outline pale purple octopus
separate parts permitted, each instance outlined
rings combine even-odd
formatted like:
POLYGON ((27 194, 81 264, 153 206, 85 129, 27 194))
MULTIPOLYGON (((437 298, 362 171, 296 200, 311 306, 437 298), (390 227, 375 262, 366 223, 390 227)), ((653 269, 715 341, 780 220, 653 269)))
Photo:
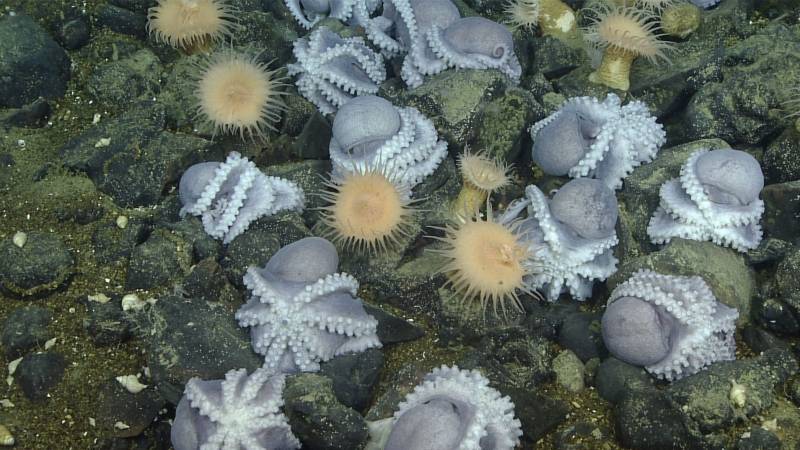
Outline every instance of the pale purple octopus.
POLYGON ((588 177, 599 179, 612 189, 619 189, 622 185, 622 180, 639 165, 652 160, 666 140, 666 134, 663 128, 649 112, 645 104, 639 101, 632 101, 624 106, 615 94, 608 94, 603 103, 592 97, 575 97, 568 100, 554 113, 533 125, 530 130, 533 140, 532 159, 546 174, 558 176, 568 175, 573 178, 588 177))
POLYGON ((535 186, 531 185, 526 188, 526 198, 513 201, 500 217, 499 222, 511 226, 515 226, 522 242, 529 247, 532 260, 527 263, 533 268, 524 280, 527 288, 542 291, 548 300, 555 301, 562 292, 568 292, 577 300, 583 300, 589 297, 595 280, 604 280, 616 271, 617 260, 613 255, 612 249, 618 242, 615 230, 618 214, 618 206, 614 192, 598 180, 578 178, 563 185, 550 200, 535 186), (514 225, 524 210, 527 210, 527 217, 514 225))
POLYGON ((719 1, 721 0, 689 0, 690 2, 699 7, 707 9, 721 2, 719 1))
POLYGON ((294 42, 293 52, 297 62, 287 66, 289 76, 299 75, 296 84, 300 93, 307 99, 316 105, 323 114, 332 114, 343 104, 355 96, 378 93, 379 85, 387 78, 382 56, 370 49, 360 37, 343 38, 326 27, 320 27, 307 37, 294 42))
POLYGON ((365 27, 366 34, 373 43, 390 55, 407 53, 401 69, 401 78, 412 88, 422 84, 424 76, 437 74, 449 68, 484 69, 498 69, 517 84, 521 75, 521 67, 515 54, 512 34, 505 26, 481 17, 462 18, 454 4, 449 0, 384 0, 383 15, 371 20, 365 27))
POLYGON ((357 296, 358 282, 350 275, 337 273, 338 257, 335 247, 327 240, 310 236, 283 247, 271 258, 263 269, 249 267, 243 282, 253 295, 235 314, 240 326, 251 327, 251 342, 256 352, 265 356, 265 367, 283 372, 316 371, 320 369, 319 363, 348 352, 358 352, 382 346, 376 334, 377 321, 365 311, 361 300, 357 296))
POLYGON ((660 189, 660 204, 649 224, 647 231, 653 243, 666 243, 675 237, 701 241, 710 240, 719 245, 729 246, 741 252, 756 248, 761 241, 762 231, 759 222, 764 211, 764 202, 758 198, 764 184, 764 178, 758 161, 746 152, 729 149, 712 150, 702 149, 692 154, 682 167, 680 177, 666 182, 660 189))
POLYGON ((276 177, 266 176, 251 162, 236 152, 231 152, 225 162, 207 162, 196 164, 188 168, 182 176, 179 185, 179 196, 183 206, 180 211, 181 216, 188 214, 200 216, 205 230, 210 236, 223 239, 223 243, 227 244, 246 230, 252 222, 261 217, 272 215, 283 210, 302 210, 305 199, 303 191, 293 182, 276 177))
POLYGON ((392 179, 410 187, 414 186, 433 173, 447 154, 447 142, 438 139, 438 135, 433 123, 413 107, 396 107, 386 100, 375 96, 360 96, 349 101, 340 108, 333 122, 333 134, 330 144, 330 155, 333 165, 334 176, 340 176, 351 171, 360 173, 370 170, 381 170, 393 174, 392 179))
POLYGON ((696 373, 715 361, 735 360, 735 322, 739 315, 738 311, 717 301, 711 290, 701 277, 690 277, 662 275, 648 270, 640 270, 629 279, 615 288, 611 295, 601 322, 603 339, 607 348, 615 357, 632 365, 644 366, 647 371, 665 380, 674 380, 696 373))
POLYGON ((405 450, 412 449, 439 450, 462 449, 511 450, 519 444, 522 433, 520 421, 514 417, 514 406, 509 397, 504 397, 496 390, 489 386, 489 381, 477 371, 462 370, 457 367, 440 366, 427 375, 422 384, 417 386, 400 405, 393 418, 377 423, 376 443, 367 448, 381 448, 385 450, 405 450), (384 436, 388 429, 388 439, 384 436))
POLYGON ((369 20, 369 16, 377 9, 382 0, 284 0, 287 7, 300 25, 307 29, 309 29, 322 19, 328 17, 334 18, 351 25, 362 26, 369 20))
POLYGON ((300 442, 292 433, 286 417, 280 410, 283 405, 282 393, 286 375, 273 373, 262 368, 248 376, 246 369, 232 370, 226 373, 224 380, 202 380, 194 377, 187 382, 183 396, 178 404, 171 431, 171 441, 175 450, 247 449, 252 450, 287 450, 300 448, 300 442))

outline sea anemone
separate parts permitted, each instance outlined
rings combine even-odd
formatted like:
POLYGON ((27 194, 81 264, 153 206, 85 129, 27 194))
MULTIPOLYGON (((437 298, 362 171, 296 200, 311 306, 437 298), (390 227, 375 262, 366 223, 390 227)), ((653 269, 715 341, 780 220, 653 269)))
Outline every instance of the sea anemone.
POLYGON ((661 28, 664 33, 670 36, 683 39, 698 29, 702 21, 700 8, 688 2, 683 2, 679 4, 671 3, 665 6, 661 12, 661 28))
POLYGON ((147 29, 149 33, 155 34, 157 40, 164 42, 175 48, 179 47, 189 51, 195 48, 205 47, 210 42, 220 41, 225 35, 229 36, 234 25, 233 19, 235 9, 221 0, 158 0, 158 5, 148 9, 148 18, 147 29))
POLYGON ((536 296, 538 295, 529 291, 524 282, 524 277, 531 272, 530 262, 531 258, 529 246, 524 243, 514 224, 507 226, 494 221, 490 207, 484 220, 476 216, 458 225, 448 225, 444 230, 445 236, 432 238, 442 241, 446 247, 430 250, 443 256, 447 261, 440 270, 448 279, 446 286, 450 286, 460 296, 464 305, 479 300, 484 313, 489 301, 496 316, 499 308, 505 315, 509 305, 519 312, 523 308, 517 291, 536 296))
POLYGON ((559 0, 508 0, 505 5, 505 10, 507 17, 507 23, 514 28, 523 28, 529 31, 535 26, 539 27, 544 35, 561 36, 570 34, 576 30, 576 20, 574 11, 566 4, 559 0))
POLYGON ((603 56, 599 67, 589 77, 590 81, 608 86, 617 90, 628 91, 630 84, 629 77, 631 65, 635 57, 643 56, 653 63, 660 59, 668 61, 664 51, 670 48, 670 43, 659 39, 661 35, 654 32, 660 25, 659 20, 651 12, 633 7, 613 7, 605 5, 595 10, 596 16, 591 24, 585 31, 585 38, 591 43, 603 49, 603 56))
POLYGON ((321 195, 330 205, 321 208, 324 213, 322 220, 327 228, 326 235, 334 243, 361 251, 376 253, 400 245, 401 238, 412 235, 410 219, 415 210, 411 206, 411 191, 409 186, 390 177, 387 171, 381 168, 372 167, 364 169, 356 169, 331 178, 325 185, 330 189, 321 195))
POLYGON ((458 196, 452 205, 452 211, 457 218, 464 219, 474 217, 479 211, 481 206, 487 199, 489 194, 510 184, 509 170, 510 166, 495 159, 489 158, 485 153, 481 152, 475 154, 465 151, 459 159, 458 163, 463 180, 463 184, 458 196))
POLYGON ((202 65, 196 91, 198 115, 207 122, 213 124, 215 134, 220 131, 224 133, 238 133, 244 138, 246 134, 252 138, 259 135, 263 140, 265 128, 275 130, 273 124, 280 119, 280 114, 286 107, 281 97, 285 94, 278 89, 284 86, 281 78, 276 76, 276 71, 269 70, 265 64, 258 61, 258 57, 251 57, 226 50, 206 60, 202 65))

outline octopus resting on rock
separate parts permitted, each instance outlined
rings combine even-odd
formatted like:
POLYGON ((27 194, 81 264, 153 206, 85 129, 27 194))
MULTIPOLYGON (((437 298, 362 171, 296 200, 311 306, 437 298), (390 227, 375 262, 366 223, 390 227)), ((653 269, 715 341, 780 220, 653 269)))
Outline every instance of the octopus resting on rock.
POLYGON ((392 179, 411 188, 433 173, 447 154, 447 142, 438 139, 438 135, 433 123, 413 107, 396 107, 386 100, 375 96, 361 96, 350 100, 341 107, 335 117, 332 128, 333 134, 329 149, 332 162, 334 175, 339 177, 352 172, 360 173, 375 169, 379 169, 396 174, 392 179))
POLYGON ((309 29, 324 18, 329 17, 357 26, 363 26, 369 19, 370 14, 374 12, 380 4, 382 0, 285 0, 285 3, 290 12, 302 27, 309 29))
POLYGON ((539 290, 551 301, 555 301, 561 293, 567 291, 577 300, 584 300, 591 295, 594 280, 604 280, 616 271, 617 260, 613 255, 612 249, 618 242, 615 230, 618 213, 618 205, 613 191, 597 180, 581 178, 565 183, 550 200, 535 186, 531 185, 526 188, 526 199, 518 199, 510 204, 498 221, 509 226, 527 209, 527 217, 516 225, 520 238, 529 248, 529 253, 534 260, 530 265, 537 268, 525 277, 525 283, 530 291, 539 290))
POLYGON ((310 236, 283 247, 271 258, 263 269, 249 267, 244 277, 244 284, 252 293, 251 298, 235 314, 240 326, 251 327, 251 341, 256 352, 265 356, 265 367, 283 372, 316 371, 320 368, 319 364, 341 354, 360 351, 382 346, 376 334, 377 321, 365 312, 362 301, 356 297, 358 282, 350 275, 337 273, 338 257, 335 247, 327 240, 310 236))
POLYGON ((575 97, 568 100, 554 113, 533 125, 530 130, 534 143, 532 149, 532 160, 547 174, 557 176, 568 175, 573 178, 588 177, 599 179, 612 189, 619 189, 622 185, 622 180, 636 167, 653 159, 661 146, 666 142, 666 134, 663 128, 649 112, 645 104, 639 101, 632 101, 622 106, 619 97, 609 93, 603 103, 592 97, 575 97))
POLYGON ((441 366, 428 374, 421 385, 417 386, 400 405, 390 424, 391 430, 384 445, 380 447, 386 450, 425 449, 432 450, 475 449, 511 450, 519 444, 522 433, 520 421, 514 417, 514 406, 509 397, 504 397, 496 390, 489 386, 489 381, 477 371, 460 370, 456 367, 441 366))
POLYGON ((735 359, 735 322, 738 317, 738 311, 717 301, 707 284, 699 276, 690 277, 662 275, 648 270, 640 270, 629 279, 615 288, 611 295, 601 322, 603 339, 608 350, 617 358, 633 365, 644 366, 647 371, 665 380, 674 380, 696 373, 713 362, 735 359))
POLYGON ((379 86, 386 78, 386 74, 383 57, 369 48, 360 37, 343 38, 329 29, 321 26, 308 37, 299 39, 294 42, 293 53, 298 62, 287 65, 289 76, 299 75, 295 85, 304 97, 316 105, 323 114, 332 114, 343 104, 355 96, 377 93, 379 86))
POLYGON ((515 54, 512 34, 505 26, 481 17, 462 18, 454 4, 449 0, 385 0, 383 15, 370 21, 365 28, 367 35, 374 44, 389 54, 407 53, 401 69, 401 78, 412 88, 422 84, 424 76, 437 74, 449 68, 486 69, 498 69, 517 83, 521 75, 521 66, 515 54))
POLYGON ((756 248, 761 241, 762 231, 759 222, 764 211, 764 202, 758 198, 764 184, 764 178, 758 161, 746 152, 729 149, 710 150, 704 149, 693 153, 682 167, 680 177, 666 182, 660 189, 660 204, 649 224, 647 231, 653 243, 666 243, 675 237, 701 241, 710 240, 719 245, 729 246, 741 252, 756 248))
POLYGON ((175 450, 219 449, 287 450, 300 448, 300 442, 292 433, 286 417, 280 410, 283 404, 282 394, 286 375, 273 373, 262 368, 248 376, 246 369, 232 370, 226 373, 224 380, 202 380, 194 377, 186 383, 184 395, 178 404, 171 432, 171 441, 175 450))
POLYGON ((223 239, 223 243, 227 244, 247 229, 252 222, 261 217, 272 215, 283 210, 302 210, 305 199, 303 191, 294 183, 284 179, 265 175, 251 162, 236 152, 231 152, 224 163, 206 162, 193 165, 182 175, 179 185, 179 196, 183 206, 180 211, 181 216, 188 214, 200 216, 205 230, 211 236, 223 239))

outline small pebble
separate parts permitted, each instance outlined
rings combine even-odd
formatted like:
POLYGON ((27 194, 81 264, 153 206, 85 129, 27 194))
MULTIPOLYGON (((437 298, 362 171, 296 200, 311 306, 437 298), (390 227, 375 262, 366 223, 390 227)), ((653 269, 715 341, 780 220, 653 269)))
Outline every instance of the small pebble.
POLYGON ((124 215, 118 215, 116 219, 116 224, 120 229, 124 229, 127 227, 128 223, 128 217, 124 215))
POLYGON ((19 231, 14 234, 14 235, 12 239, 13 243, 18 247, 23 248, 27 241, 27 235, 25 232, 19 231))
POLYGON ((15 438, 11 433, 6 426, 0 424, 0 445, 5 446, 11 446, 15 444, 15 438))

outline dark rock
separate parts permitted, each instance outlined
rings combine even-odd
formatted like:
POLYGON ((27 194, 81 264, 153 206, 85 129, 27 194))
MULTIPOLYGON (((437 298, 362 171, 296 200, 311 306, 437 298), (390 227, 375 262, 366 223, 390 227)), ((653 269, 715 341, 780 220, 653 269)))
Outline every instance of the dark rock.
POLYGON ((570 41, 563 40, 550 36, 545 36, 532 40, 532 50, 536 56, 531 60, 530 70, 533 72, 541 72, 547 79, 559 78, 574 70, 582 65, 589 63, 586 52, 579 46, 572 46, 570 41))
POLYGON ((787 335, 797 335, 800 331, 800 324, 792 311, 785 303, 777 299, 772 298, 768 298, 761 301, 755 302, 754 314, 767 330, 780 334, 787 335))
POLYGON ((12 360, 43 344, 54 336, 48 327, 52 320, 52 313, 48 309, 32 306, 27 306, 14 309, 4 321, 2 331, 2 342, 7 360, 12 360))
POLYGON ((160 88, 159 83, 162 69, 158 57, 148 49, 142 49, 127 57, 109 61, 98 65, 93 71, 86 84, 87 91, 101 104, 113 106, 126 105, 141 97, 152 98, 158 93, 160 88))
POLYGON ((234 297, 235 291, 226 278, 222 268, 213 258, 207 258, 200 261, 199 263, 192 267, 183 284, 183 289, 186 296, 205 301, 231 301, 234 297))
POLYGON ((384 362, 383 352, 375 348, 356 353, 350 353, 336 357, 329 361, 322 364, 320 373, 331 379, 333 383, 333 390, 338 400, 344 405, 359 411, 364 410, 368 405, 384 362))
POLYGON ((188 270, 190 263, 187 245, 177 237, 158 229, 142 244, 134 248, 130 260, 126 276, 125 288, 129 290, 138 289, 149 289, 177 281, 177 277, 179 277, 188 270))
POLYGON ((735 420, 743 415, 750 417, 763 411, 771 406, 775 399, 775 390, 792 376, 798 372, 798 363, 789 351, 779 349, 769 349, 758 357, 735 361, 719 362, 696 374, 673 382, 666 392, 672 402, 704 433, 714 431, 732 425, 735 420), (732 380, 744 387, 744 406, 740 407, 734 404, 731 399, 732 380))
POLYGON ((557 435, 556 450, 589 450, 603 448, 611 448, 610 440, 612 441, 610 431, 594 423, 581 421, 569 426, 557 435))
POLYGON ((185 382, 194 377, 205 379, 222 379, 228 370, 244 368, 251 372, 263 364, 262 357, 253 352, 247 331, 238 326, 234 318, 234 309, 221 304, 210 305, 206 302, 173 296, 164 296, 138 320, 141 337, 147 341, 147 362, 152 374, 152 379, 161 394, 172 404, 176 404, 182 396, 185 382))
MULTIPOLYGON (((262 169, 266 175, 280 177, 294 182, 307 193, 305 207, 302 216, 306 224, 310 225, 316 223, 321 215, 320 208, 329 204, 321 195, 307 195, 311 193, 319 193, 329 189, 325 186, 332 164, 327 160, 306 160, 301 162, 270 165, 262 169)), ((329 139, 325 144, 324 157, 327 158, 329 139)))
POLYGON ((762 165, 767 184, 781 183, 800 180, 800 133, 795 126, 790 126, 785 129, 782 134, 770 143, 765 150, 762 165))
POLYGON ((521 328, 508 328, 503 332, 499 332, 485 337, 477 346, 477 350, 470 352, 456 364, 463 369, 479 369, 490 379, 498 385, 503 387, 525 389, 531 390, 552 379, 554 375, 552 361, 555 355, 551 343, 539 337, 527 336, 521 328))
POLYGON ((378 322, 377 331, 377 335, 381 343, 384 345, 415 340, 421 338, 425 334, 424 330, 398 317, 388 313, 381 309, 365 303, 364 307, 367 313, 374 317, 378 322))
POLYGON ((18 109, 12 109, 8 111, 0 113, 0 124, 7 126, 24 127, 40 127, 44 125, 51 112, 51 107, 47 100, 40 98, 33 102, 18 109))
POLYGON ((70 61, 65 51, 31 18, 22 14, 6 15, 0 20, 0 92, 0 106, 20 107, 34 101, 38 98, 55 99, 64 95, 70 75, 70 61))
POLYGON ((800 223, 797 219, 800 215, 800 181, 768 185, 762 191, 761 197, 765 204, 765 211, 761 223, 767 236, 793 242, 800 237, 800 223))
POLYGON ((82 47, 88 43, 90 38, 90 26, 86 19, 80 17, 78 18, 71 19, 61 23, 57 32, 57 38, 64 48, 71 50, 76 50, 82 47))
POLYGON ((329 155, 329 146, 332 135, 331 125, 325 117, 315 109, 303 127, 293 145, 295 154, 302 159, 326 159, 329 155))
POLYGON ((566 348, 571 350, 584 362, 593 358, 604 357, 607 353, 602 338, 600 323, 600 314, 577 312, 566 317, 559 330, 558 339, 559 344, 566 348))
MULTIPOLYGON (((426 234, 436 231, 430 227, 444 227, 452 223, 450 204, 458 195, 462 186, 462 182, 460 173, 453 158, 447 156, 433 173, 414 188, 412 198, 424 199, 418 205, 419 209, 425 212, 416 216, 424 230, 426 234)), ((504 193, 512 189, 508 188, 504 193)))
MULTIPOLYGON (((154 387, 148 387, 138 393, 134 394, 125 389, 115 378, 102 384, 97 390, 94 402, 94 409, 96 416, 96 426, 107 436, 112 436, 122 438, 138 436, 149 426, 151 425, 166 402, 154 387), (119 422, 126 426, 118 426, 119 422)), ((146 385, 146 381, 139 381, 146 385)))
POLYGON ((600 364, 595 379, 595 385, 600 396, 612 403, 619 403, 628 392, 646 391, 652 390, 653 386, 652 379, 642 368, 630 365, 615 358, 610 357, 600 364))
POLYGON ((789 399, 796 405, 800 407, 800 377, 794 376, 788 384, 787 389, 787 394, 789 399))
POLYGON ((788 254, 784 260, 779 264, 775 273, 775 278, 776 286, 780 295, 780 299, 790 307, 796 315, 800 315, 800 279, 797 275, 800 270, 800 249, 796 249, 788 254))
POLYGON ((313 374, 301 374, 288 378, 284 392, 284 409, 293 432, 303 444, 304 448, 311 450, 348 450, 360 448, 368 437, 366 421, 355 411, 339 403, 334 393, 333 382, 324 376, 313 374))
POLYGON ((58 235, 52 233, 30 232, 27 236, 27 241, 22 248, 16 246, 10 237, 0 242, 0 288, 14 295, 25 297, 39 296, 50 292, 66 284, 74 273, 74 260, 68 248, 58 235))
POLYGON ((748 265, 753 266, 778 262, 784 258, 793 248, 792 244, 783 240, 770 237, 762 240, 757 248, 750 251, 745 254, 745 258, 748 265))
POLYGON ((234 30, 232 38, 234 42, 251 45, 260 49, 264 49, 266 61, 275 60, 271 66, 278 67, 283 67, 292 60, 292 43, 298 39, 299 35, 292 26, 294 19, 283 20, 268 12, 254 10, 252 11, 243 11, 237 14, 237 23, 241 26, 234 30))
POLYGON ((19 365, 16 372, 17 379, 26 397, 35 401, 44 400, 48 395, 49 390, 57 385, 63 376, 66 366, 66 362, 63 356, 57 353, 51 352, 45 352, 26 356, 19 365))
POLYGON ((618 440, 625 448, 657 450, 672 450, 678 448, 697 448, 692 446, 693 440, 682 420, 681 414, 672 406, 666 395, 656 390, 630 392, 624 396, 615 409, 615 416, 618 433, 618 440))
POLYGON ((748 325, 741 330, 741 336, 744 341, 751 350, 757 354, 759 354, 769 349, 778 348, 789 350, 789 345, 785 342, 759 327, 754 325, 748 325))
POLYGON ((115 296, 109 301, 104 303, 88 300, 84 302, 87 308, 88 318, 84 320, 84 328, 92 342, 97 345, 104 346, 119 344, 127 341, 134 335, 135 327, 135 323, 131 316, 123 311, 120 298, 115 296))
POLYGON ((149 8, 157 5, 157 0, 110 0, 109 3, 116 6, 135 12, 142 14, 147 14, 149 8))
POLYGON ((776 434, 759 426, 754 426, 738 440, 736 450, 766 450, 782 448, 781 441, 776 434))
POLYGON ((148 228, 147 224, 143 221, 139 219, 130 219, 124 229, 117 226, 116 221, 112 221, 99 225, 94 231, 92 235, 92 242, 94 250, 94 256, 97 261, 102 264, 108 264, 129 257, 132 251, 135 246, 144 242, 148 228))
POLYGON ((527 389, 511 388, 500 389, 504 395, 508 395, 515 406, 514 411, 515 415, 520 421, 524 432, 522 439, 526 446, 531 446, 564 421, 569 411, 569 406, 560 400, 549 397, 527 389))
POLYGON ((4 153, 0 154, 0 167, 10 167, 15 165, 15 161, 13 155, 9 153, 4 153))
POLYGON ((479 149, 490 157, 505 163, 513 163, 524 149, 521 143, 526 142, 528 126, 533 123, 545 117, 544 109, 539 105, 531 94, 519 88, 508 88, 503 95, 493 98, 484 104, 476 123, 475 136, 471 141, 470 147, 479 149))
POLYGON ((147 16, 144 14, 138 14, 132 11, 108 4, 100 4, 96 11, 96 23, 100 26, 106 27, 115 32, 132 36, 141 39, 146 38, 146 30, 147 16))

